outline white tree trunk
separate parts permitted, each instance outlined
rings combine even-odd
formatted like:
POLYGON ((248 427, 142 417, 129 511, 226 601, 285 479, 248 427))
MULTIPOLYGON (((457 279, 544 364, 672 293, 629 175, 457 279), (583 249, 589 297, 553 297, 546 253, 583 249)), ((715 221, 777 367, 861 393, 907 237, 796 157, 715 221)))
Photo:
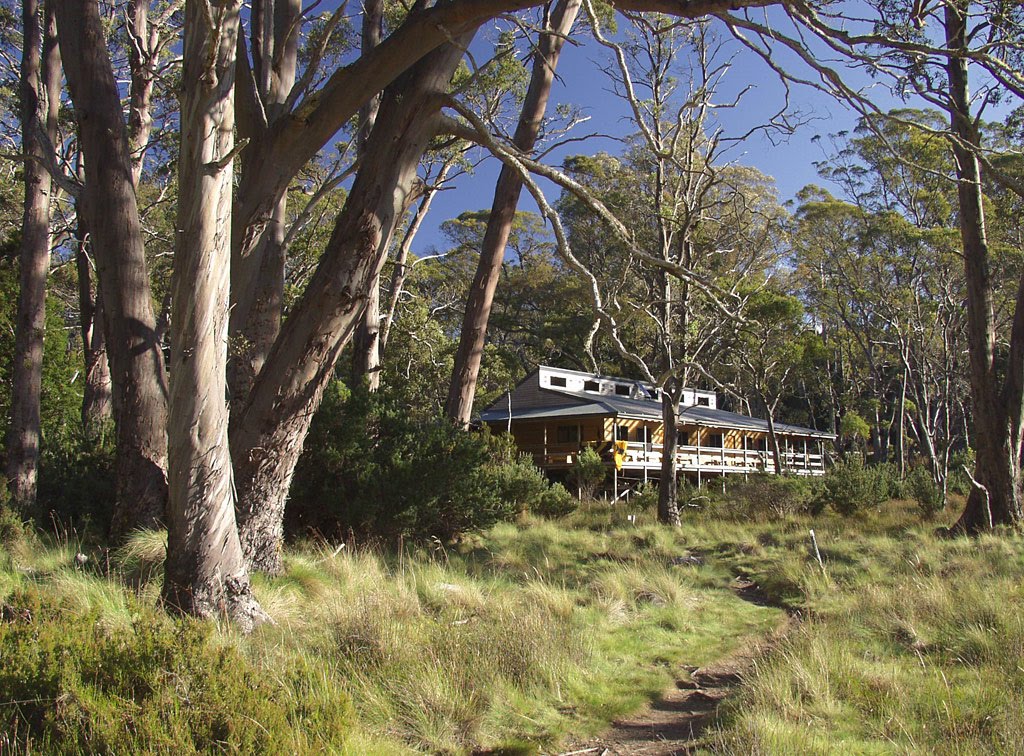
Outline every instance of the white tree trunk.
POLYGON ((203 617, 227 616, 246 631, 267 618, 252 594, 235 522, 232 470, 228 441, 228 417, 226 374, 229 303, 230 229, 234 116, 233 90, 240 1, 228 0, 212 7, 201 0, 188 0, 186 8, 179 167, 179 203, 174 267, 170 397, 169 402, 169 481, 167 562, 163 595, 170 608, 203 617))

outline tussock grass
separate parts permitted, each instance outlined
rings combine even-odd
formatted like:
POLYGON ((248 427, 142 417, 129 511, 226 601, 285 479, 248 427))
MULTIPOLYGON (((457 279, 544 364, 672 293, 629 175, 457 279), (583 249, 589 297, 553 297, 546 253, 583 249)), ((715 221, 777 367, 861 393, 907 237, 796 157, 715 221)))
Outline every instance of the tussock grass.
MULTIPOLYGON (((242 727, 237 734, 206 731, 207 741, 231 749, 279 744, 297 753, 323 749, 352 753, 464 753, 479 749, 529 750, 555 746, 562 738, 597 733, 614 717, 631 711, 669 686, 680 662, 703 664, 729 651, 744 637, 758 634, 778 622, 781 612, 744 603, 730 589, 731 572, 720 567, 678 567, 671 560, 690 551, 689 536, 650 523, 629 524, 617 511, 596 505, 581 510, 578 521, 551 522, 538 518, 498 526, 455 547, 407 547, 401 554, 370 548, 335 550, 307 543, 288 551, 284 575, 274 579, 254 576, 254 591, 275 622, 244 639, 227 627, 189 640, 189 654, 231 657, 235 669, 216 672, 238 682, 250 675, 266 684, 264 695, 275 704, 269 720, 275 729, 261 740, 257 729, 242 727)), ((50 540, 19 553, 0 552, 1 599, 17 602, 26 589, 55 606, 47 621, 58 639, 62 622, 94 628, 97 635, 80 638, 78 654, 115 638, 119 648, 137 648, 139 622, 173 633, 182 623, 156 611, 166 541, 163 533, 139 532, 114 554, 105 554, 74 539, 50 540), (75 566, 73 556, 81 549, 91 557, 85 568, 75 566)), ((145 677, 163 705, 164 725, 153 724, 151 709, 128 710, 129 731, 158 732, 187 726, 188 697, 171 678, 145 677)), ((16 733, 36 750, 57 750, 71 729, 37 727, 15 717, 16 733)), ((105 712, 122 690, 104 690, 89 699, 82 712, 105 712)), ((149 740, 126 733, 119 750, 137 750, 149 740)), ((97 733, 80 727, 70 743, 92 743, 97 733)), ((224 718, 252 716, 216 699, 224 718)), ((9 641, 8 629, 0 624, 0 646, 9 641)))
MULTIPOLYGON (((844 533, 840 521, 818 523, 827 575, 807 573, 792 585, 809 619, 754 671, 740 695, 729 702, 720 730, 705 745, 714 753, 955 753, 959 754, 1024 753, 1024 539, 1010 532, 973 539, 943 540, 908 518, 905 505, 894 502, 876 517, 850 522, 844 533)), ((796 540, 790 538, 791 556, 773 555, 782 572, 799 575, 798 562, 806 561, 796 540)), ((747 556, 743 564, 755 572, 766 567, 761 556, 747 556)))
POLYGON ((910 503, 898 502, 855 517, 724 520, 691 513, 681 529, 661 528, 646 511, 630 524, 624 510, 594 503, 557 522, 534 517, 496 526, 455 546, 408 546, 402 551, 299 544, 286 553, 284 576, 254 576, 254 590, 275 621, 248 637, 164 616, 157 607, 165 545, 164 534, 139 532, 112 555, 71 534, 0 547, 0 604, 34 607, 33 620, 0 623, 0 653, 19 660, 20 672, 0 678, 0 704, 38 698, 38 706, 0 705, 7 746, 16 751, 154 751, 177 738, 199 750, 378 753, 554 750, 564 739, 586 737, 657 696, 680 675, 679 664, 705 665, 780 624, 784 611, 743 601, 731 590, 738 575, 757 583, 775 605, 800 611, 806 621, 758 665, 703 748, 721 753, 1020 753, 1024 735, 1024 545, 1018 535, 1002 534, 971 540, 937 540, 910 503), (810 548, 807 530, 815 528, 825 565, 822 571, 810 548), (79 550, 90 557, 83 567, 73 561, 79 550), (704 560, 695 566, 678 558, 691 554, 704 560))

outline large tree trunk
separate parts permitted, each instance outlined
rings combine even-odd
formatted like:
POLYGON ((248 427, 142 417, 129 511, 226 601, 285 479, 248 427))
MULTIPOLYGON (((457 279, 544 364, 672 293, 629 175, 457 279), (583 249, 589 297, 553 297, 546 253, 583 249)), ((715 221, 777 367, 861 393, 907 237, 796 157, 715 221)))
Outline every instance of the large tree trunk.
MULTIPOLYGON (((963 249, 967 290, 967 311, 972 403, 976 461, 974 476, 975 484, 955 529, 971 533, 997 525, 1020 526, 1024 521, 1021 481, 1021 431, 1024 412, 1024 278, 1019 285, 1005 380, 1001 387, 995 362, 995 324, 993 312, 993 293, 986 234, 980 166, 976 153, 980 146, 980 136, 970 113, 967 58, 951 55, 947 67, 950 92, 951 127, 956 139, 952 144, 957 167, 960 230, 963 249)), ((947 44, 951 50, 966 50, 966 2, 946 2, 945 9, 947 44)))
POLYGON ((13 365, 10 423, 7 440, 6 475, 13 505, 23 512, 34 508, 37 495, 38 470, 42 437, 41 424, 41 392, 46 286, 49 268, 50 234, 49 230, 51 178, 43 163, 47 147, 45 128, 51 145, 55 140, 60 86, 60 61, 56 43, 56 32, 51 10, 47 6, 45 42, 41 33, 39 0, 23 0, 23 46, 20 77, 21 119, 23 153, 30 158, 24 165, 24 194, 23 229, 19 255, 20 279, 13 365), (45 89, 45 100, 39 96, 45 89))
POLYGON ((181 118, 177 236, 172 281, 173 298, 169 442, 168 544, 163 598, 171 608, 200 617, 228 616, 246 631, 267 618, 252 593, 235 522, 226 394, 227 341, 229 310, 230 219, 232 195, 234 132, 233 92, 240 0, 222 2, 211 16, 203 0, 188 0, 186 7, 181 118))
MULTIPOLYGON (((355 381, 365 380, 368 390, 374 392, 378 390, 380 383, 381 358, 380 335, 380 279, 379 274, 370 284, 366 307, 358 323, 353 341, 353 357, 352 374, 355 381)), ((383 0, 364 0, 361 40, 362 44, 361 52, 365 55, 380 44, 382 34, 383 0)), ((381 97, 375 96, 360 110, 358 139, 360 155, 364 152, 370 134, 375 124, 381 97)))
POLYGON ((112 392, 110 372, 107 358, 103 319, 102 298, 94 291, 92 283, 92 266, 89 253, 90 240, 85 218, 79 212, 76 229, 76 265, 78 281, 80 324, 84 361, 83 398, 81 414, 84 433, 92 438, 112 416, 112 392))
MULTIPOLYGON (((478 377, 486 339, 488 321, 523 183, 516 171, 503 165, 497 182, 476 273, 468 297, 446 405, 446 415, 461 427, 467 426, 471 419, 478 377)), ((581 0, 559 0, 545 29, 538 41, 531 78, 513 140, 515 146, 524 152, 532 152, 539 134, 561 50, 581 5, 581 0)))
POLYGON ((230 348, 228 368, 228 380, 231 415, 236 419, 244 407, 253 384, 280 330, 283 308, 285 279, 287 198, 283 197, 275 207, 259 241, 244 264, 259 264, 260 272, 255 281, 255 291, 251 291, 247 307, 241 305, 231 312, 230 348))
POLYGON ((672 390, 667 386, 662 392, 662 408, 663 436, 662 462, 659 485, 658 518, 660 523, 676 526, 680 525, 680 518, 677 498, 678 490, 677 467, 677 420, 680 391, 672 390))
MULTIPOLYGON (((235 223, 232 241, 230 343, 228 381, 232 419, 237 418, 280 330, 283 308, 286 257, 287 195, 283 193, 273 206, 255 241, 243 250, 239 226, 235 223)), ((285 106, 296 80, 302 0, 258 0, 253 2, 251 44, 254 66, 248 67, 244 45, 240 45, 238 103, 238 129, 240 137, 250 141, 242 153, 239 185, 244 188, 263 162, 272 158, 267 152, 267 139, 280 120, 288 115, 285 106)))
POLYGON ((109 58, 97 1, 56 3, 59 27, 76 31, 61 36, 60 43, 79 130, 86 178, 79 208, 90 230, 106 321, 107 348, 115 394, 117 431, 116 500, 110 535, 116 540, 134 528, 159 526, 163 518, 167 494, 166 388, 163 356, 158 339, 133 178, 133 164, 121 107, 120 94, 109 58))
MULTIPOLYGON (((363 163, 320 263, 303 296, 289 316, 253 388, 249 401, 231 437, 238 495, 238 518, 243 547, 251 569, 280 572, 284 506, 291 478, 311 421, 324 389, 364 307, 369 285, 384 263, 392 233, 415 190, 416 168, 438 124, 443 97, 464 48, 455 43, 445 45, 419 62, 384 94, 377 126, 368 141, 363 163)), ((469 44, 471 35, 459 41, 469 44)))
POLYGON ((353 341, 353 380, 364 381, 368 391, 375 392, 379 389, 381 368, 380 359, 380 273, 370 283, 365 307, 358 321, 353 341))

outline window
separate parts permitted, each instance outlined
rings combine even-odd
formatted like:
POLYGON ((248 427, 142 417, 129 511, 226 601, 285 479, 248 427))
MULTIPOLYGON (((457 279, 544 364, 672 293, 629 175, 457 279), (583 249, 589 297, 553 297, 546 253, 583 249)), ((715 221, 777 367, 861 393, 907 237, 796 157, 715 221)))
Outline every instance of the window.
POLYGON ((575 443, 579 443, 579 426, 575 425, 568 426, 558 426, 557 428, 556 435, 557 443, 562 444, 575 443))
POLYGON ((644 426, 642 426, 637 428, 635 436, 636 436, 636 441, 643 443, 651 443, 651 428, 644 426))
POLYGON ((589 380, 584 382, 584 389, 585 391, 598 393, 600 390, 600 384, 596 381, 589 380))
POLYGON ((703 445, 712 448, 722 448, 723 444, 723 434, 719 433, 714 434, 710 434, 705 437, 703 445))
POLYGON ((692 445, 689 431, 679 430, 677 432, 677 444, 683 446, 692 445))
POLYGON ((549 385, 556 387, 566 387, 566 379, 563 377, 553 376, 549 376, 549 385))
POLYGON ((629 436, 629 427, 626 425, 616 425, 615 440, 628 440, 629 436))
POLYGON ((629 385, 621 384, 615 384, 615 394, 621 396, 630 396, 631 392, 631 388, 629 385))
POLYGON ((710 406, 710 401, 708 397, 697 397, 696 402, 697 406, 710 406))

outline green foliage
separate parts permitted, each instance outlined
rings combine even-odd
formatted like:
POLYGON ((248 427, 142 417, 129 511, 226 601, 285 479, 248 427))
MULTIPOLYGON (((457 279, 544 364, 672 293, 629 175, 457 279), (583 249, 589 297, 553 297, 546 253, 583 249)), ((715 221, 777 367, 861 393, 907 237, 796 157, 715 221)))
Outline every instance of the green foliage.
MULTIPOLYGON (((41 421, 43 436, 43 454, 61 443, 61 439, 80 425, 81 381, 78 375, 81 364, 79 351, 70 348, 63 318, 63 305, 56 296, 47 296, 41 395, 41 421)), ((18 279, 18 266, 14 260, 0 255, 0 438, 5 438, 10 415, 11 390, 19 284, 18 279)))
POLYGON ((656 512, 659 499, 659 494, 658 487, 653 484, 649 483, 640 486, 630 498, 629 503, 632 508, 638 511, 647 512, 656 512))
POLYGON ((737 519, 751 519, 757 521, 781 519, 789 515, 807 512, 813 495, 812 485, 809 479, 800 477, 760 474, 751 476, 746 480, 732 483, 722 498, 723 502, 715 511, 737 519))
POLYGON ((876 507, 889 498, 889 473, 881 466, 866 466, 858 460, 833 466, 818 483, 818 488, 811 506, 814 511, 819 512, 827 506, 831 506, 839 514, 849 516, 870 508, 876 507))
POLYGON ((312 530, 336 539, 350 531, 369 536, 451 539, 460 534, 485 528, 529 509, 557 506, 557 492, 549 502, 549 483, 528 458, 518 454, 511 439, 461 431, 445 418, 434 416, 421 417, 382 391, 373 395, 362 389, 351 391, 336 381, 328 388, 295 474, 287 516, 290 531, 312 530))
POLYGON ((8 548, 18 543, 23 537, 25 533, 24 525, 21 519, 9 506, 6 478, 0 475, 0 547, 8 548))
POLYGON ((294 749, 293 729, 315 723, 317 729, 309 735, 323 746, 341 746, 352 721, 349 701, 342 695, 330 700, 314 698, 293 682, 296 675, 308 675, 312 670, 282 670, 285 679, 276 679, 253 667, 235 647, 214 642, 210 623, 171 621, 142 608, 127 631, 111 632, 95 612, 79 615, 55 604, 36 588, 10 596, 4 606, 5 622, 0 625, 0 700, 13 703, 0 709, 0 745, 33 751, 111 753, 176 751, 197 752, 223 751, 251 753, 294 749))
POLYGON ((600 456, 594 448, 588 446, 582 449, 574 462, 569 475, 572 482, 582 490, 584 496, 588 498, 592 497, 597 489, 604 481, 607 475, 607 470, 600 456))
POLYGON ((852 411, 848 411, 843 416, 840 422, 839 429, 839 435, 848 440, 853 441, 866 442, 870 437, 871 429, 867 421, 857 413, 852 411))
POLYGON ((692 511, 717 514, 728 509, 727 505, 729 498, 722 494, 721 489, 711 486, 698 487, 685 479, 681 479, 677 488, 677 501, 681 512, 692 511))
MULTIPOLYGON (((484 475, 495 494, 516 512, 533 511, 546 516, 559 516, 566 514, 574 508, 566 502, 559 492, 551 487, 544 473, 534 465, 530 455, 519 453, 513 437, 507 434, 485 435, 491 459, 484 469, 484 475)), ((563 493, 568 494, 560 485, 563 493)))
POLYGON ((542 493, 530 510, 547 518, 560 518, 570 515, 578 508, 579 502, 561 483, 555 483, 542 493))
POLYGON ((901 477, 898 465, 891 462, 872 465, 872 471, 881 478, 880 485, 884 492, 884 497, 888 499, 903 499, 909 496, 906 480, 901 477))
POLYGON ((70 427, 46 447, 41 462, 39 481, 39 501, 37 517, 45 526, 55 518, 63 524, 79 527, 95 524, 100 532, 105 531, 111 517, 116 493, 115 459, 116 455, 114 427, 110 424, 96 435, 86 436, 78 426, 70 427))
POLYGON ((927 519, 931 519, 942 510, 945 504, 941 487, 936 484, 927 468, 923 466, 917 466, 909 474, 906 481, 906 487, 909 494, 917 503, 922 513, 927 519))
POLYGON ((949 492, 965 496, 969 494, 973 485, 965 469, 974 475, 975 459, 974 449, 966 448, 955 453, 950 457, 947 488, 949 492))

